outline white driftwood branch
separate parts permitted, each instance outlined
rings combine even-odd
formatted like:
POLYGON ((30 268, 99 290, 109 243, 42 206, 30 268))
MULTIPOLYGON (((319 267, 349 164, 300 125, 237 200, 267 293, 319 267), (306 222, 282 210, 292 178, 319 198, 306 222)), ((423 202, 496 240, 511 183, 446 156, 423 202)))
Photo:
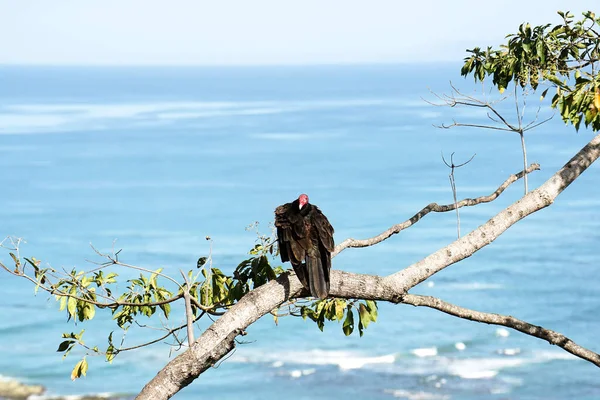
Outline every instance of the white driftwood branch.
MULTIPOLYGON (((385 278, 371 275, 353 274, 337 270, 331 271, 331 286, 330 295, 334 297, 359 298, 389 301, 396 303, 401 302, 409 289, 448 266, 470 256, 497 238, 512 225, 529 215, 552 204, 556 197, 600 156, 600 135, 595 137, 562 168, 540 187, 532 191, 470 233, 409 267, 385 278)), ((287 273, 274 280, 250 292, 214 323, 199 337, 191 348, 168 363, 140 392, 136 399, 168 399, 191 382, 234 348, 236 336, 242 334, 248 326, 286 301, 305 293, 298 279, 292 274, 287 273)))
POLYGON ((409 304, 415 306, 423 306, 435 309, 460 318, 483 323, 503 326, 511 328, 532 336, 548 341, 550 344, 558 346, 570 353, 578 357, 588 361, 600 367, 600 355, 577 344, 567 337, 562 334, 518 319, 511 316, 507 316, 494 313, 489 313, 477 311, 461 307, 444 301, 435 297, 407 294, 402 298, 402 303, 409 304))
POLYGON ((350 238, 345 240, 336 247, 332 255, 333 257, 343 250, 350 247, 366 247, 379 243, 417 223, 423 217, 431 212, 446 212, 467 206, 474 206, 479 204, 491 202, 503 193, 506 188, 519 179, 534 171, 539 170, 540 166, 536 163, 531 165, 524 171, 509 176, 506 181, 501 184, 494 192, 487 196, 483 196, 473 199, 469 198, 447 205, 439 205, 436 203, 429 204, 409 219, 401 223, 395 225, 378 235, 372 238, 359 240, 350 238))

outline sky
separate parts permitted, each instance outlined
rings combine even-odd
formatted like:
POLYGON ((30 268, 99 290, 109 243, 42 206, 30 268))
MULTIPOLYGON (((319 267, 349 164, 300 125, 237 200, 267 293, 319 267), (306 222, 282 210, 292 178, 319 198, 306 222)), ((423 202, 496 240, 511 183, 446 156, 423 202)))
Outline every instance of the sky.
POLYGON ((0 0, 0 64, 101 65, 230 65, 400 63, 459 61, 465 56, 465 49, 500 44, 506 34, 515 32, 521 22, 536 24, 560 22, 556 11, 568 9, 580 16, 581 11, 590 10, 600 14, 599 0, 506 0, 502 1, 472 0, 423 0, 415 1, 393 0, 307 0, 297 1, 275 0, 0 0))

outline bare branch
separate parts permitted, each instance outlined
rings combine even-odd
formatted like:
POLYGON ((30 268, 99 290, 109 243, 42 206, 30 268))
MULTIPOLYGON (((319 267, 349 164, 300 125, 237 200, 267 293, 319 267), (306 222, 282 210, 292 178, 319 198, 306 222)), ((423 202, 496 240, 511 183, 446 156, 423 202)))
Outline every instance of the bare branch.
POLYGON ((494 313, 489 313, 477 311, 461 307, 444 301, 435 297, 409 294, 406 294, 403 298, 402 303, 417 306, 423 306, 435 309, 460 318, 483 323, 503 326, 511 328, 531 336, 537 337, 562 348, 568 352, 578 357, 588 361, 600 367, 600 355, 588 349, 581 346, 562 334, 518 319, 511 316, 507 316, 494 313))
POLYGON ((471 124, 467 123, 459 123, 454 121, 452 124, 447 124, 435 125, 435 124, 432 126, 444 129, 449 129, 455 127, 469 127, 485 129, 496 130, 511 132, 514 130, 507 128, 490 126, 490 125, 471 124))
MULTIPOLYGON (((151 341, 147 342, 137 345, 125 348, 121 348, 117 349, 117 352, 121 352, 133 350, 143 347, 151 345, 161 341, 174 334, 183 328, 187 327, 187 323, 174 328, 167 330, 167 333, 160 337, 151 341)), ((193 322, 198 321, 206 312, 202 311, 199 316, 195 318, 193 322)), ((146 327, 145 325, 141 327, 146 327)))
POLYGON ((441 205, 434 203, 429 204, 409 219, 401 223, 395 225, 378 235, 368 239, 361 239, 361 240, 350 238, 345 240, 337 246, 332 254, 333 257, 346 248, 353 247, 365 247, 374 245, 383 241, 418 222, 422 218, 430 212, 446 212, 466 206, 474 206, 478 204, 491 202, 496 199, 499 195, 503 193, 506 188, 519 179, 521 179, 524 175, 540 169, 539 164, 532 164, 524 171, 512 175, 491 194, 487 196, 482 196, 474 199, 470 198, 464 199, 455 204, 441 205))
POLYGON ((4 264, 0 263, 0 267, 12 275, 24 278, 35 284, 41 289, 53 295, 63 297, 72 298, 103 308, 117 308, 121 306, 158 306, 170 303, 182 298, 183 294, 179 294, 168 299, 154 302, 140 303, 119 301, 107 302, 99 302, 89 298, 83 298, 79 296, 64 292, 59 289, 51 287, 48 287, 42 284, 35 279, 23 273, 13 271, 6 267, 4 264))
POLYGON ((185 287, 183 287, 183 295, 185 303, 185 311, 187 323, 187 329, 188 343, 191 348, 194 341, 194 315, 191 304, 190 283, 188 278, 181 269, 180 272, 185 282, 185 287))
MULTIPOLYGON (((524 170, 526 169, 527 165, 527 154, 524 134, 521 130, 521 132, 519 132, 520 137, 521 145, 523 160, 523 166, 524 170)), ((525 174, 524 179, 524 194, 527 194, 528 190, 528 179, 527 174, 525 174)))
POLYGON ((523 130, 524 132, 535 128, 553 119, 554 115, 554 113, 552 116, 537 123, 534 122, 538 119, 537 118, 532 121, 527 125, 523 128, 523 130))

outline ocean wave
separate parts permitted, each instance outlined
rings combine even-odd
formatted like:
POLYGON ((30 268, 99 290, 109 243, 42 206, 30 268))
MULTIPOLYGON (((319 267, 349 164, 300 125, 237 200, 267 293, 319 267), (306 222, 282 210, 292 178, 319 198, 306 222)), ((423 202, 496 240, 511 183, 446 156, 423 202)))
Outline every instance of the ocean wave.
POLYGON ((411 350, 412 354, 418 357, 429 357, 436 356, 438 353, 438 349, 435 347, 430 347, 426 348, 418 348, 411 350))
POLYGON ((174 189, 187 189, 210 188, 228 189, 231 188, 248 188, 253 187, 250 183, 227 181, 210 181, 206 180, 190 181, 160 181, 156 180, 150 181, 118 181, 114 180, 96 181, 80 181, 62 182, 57 180, 53 182, 35 182, 32 186, 39 189, 60 191, 73 189, 82 190, 114 190, 130 188, 141 189, 169 188, 174 189))
POLYGON ((250 137, 257 139, 273 140, 284 141, 294 141, 307 140, 316 136, 306 133, 260 133, 258 134, 251 134, 250 137))
POLYGON ((498 354, 510 356, 516 355, 521 353, 521 349, 519 348, 507 348, 503 349, 499 349, 496 351, 497 353, 498 354))
POLYGON ((367 356, 347 351, 310 350, 305 352, 297 351, 277 353, 265 355, 264 353, 254 355, 238 356, 234 356, 230 359, 235 362, 246 363, 268 363, 279 368, 285 364, 300 365, 332 365, 336 366, 341 370, 359 369, 371 364, 393 364, 396 359, 395 354, 391 354, 379 356, 367 356))
POLYGON ((179 101, 169 102, 73 104, 15 104, 4 107, 0 116, 0 133, 6 134, 69 131, 83 129, 87 131, 114 128, 109 122, 125 122, 147 126, 154 124, 161 125, 166 121, 174 121, 242 115, 264 115, 355 107, 368 107, 399 103, 397 99, 331 99, 329 100, 303 101, 284 101, 192 102, 179 101))
POLYGON ((293 379, 297 379, 301 377, 311 375, 315 373, 317 369, 313 368, 309 368, 311 369, 296 369, 280 373, 280 375, 283 375, 288 376, 293 379))
POLYGON ((329 131, 330 132, 324 131, 326 132, 285 132, 263 133, 255 133, 248 135, 252 138, 263 140, 288 141, 318 140, 327 139, 337 138, 343 135, 341 132, 329 131))
POLYGON ((123 395, 107 392, 101 392, 99 393, 87 394, 65 395, 59 395, 50 393, 46 394, 38 395, 30 395, 26 400, 83 400, 81 399, 90 400, 103 400, 128 398, 132 396, 123 395))
POLYGON ((464 283, 459 283, 439 284, 440 287, 444 288, 460 290, 466 291, 469 290, 497 290, 504 289, 504 286, 500 284, 481 282, 466 282, 464 283))
POLYGON ((495 377, 502 369, 516 367, 525 364, 527 360, 520 358, 475 358, 471 359, 456 359, 449 362, 447 370, 450 375, 457 376, 464 379, 487 379, 495 377))
MULTIPOLYGON (((505 349, 505 352, 499 351, 500 356, 496 357, 484 357, 462 358, 447 356, 438 356, 426 358, 420 358, 416 359, 412 362, 404 362, 398 373, 405 373, 421 375, 427 374, 450 375, 469 380, 478 379, 489 379, 496 378, 501 371, 526 365, 537 364, 560 360, 576 360, 577 358, 569 353, 565 352, 549 351, 536 351, 528 354, 524 354, 518 349, 505 349)), ((511 382, 509 378, 503 379, 507 383, 516 384, 520 382, 511 382)))
MULTIPOLYGON (((519 349, 498 349, 496 357, 465 357, 463 342, 457 342, 452 346, 446 346, 442 352, 438 347, 416 348, 404 353, 397 353, 372 356, 350 351, 313 350, 305 351, 294 351, 268 354, 260 353, 245 355, 235 355, 230 359, 234 362, 245 363, 258 363, 267 364, 272 368, 281 368, 288 365, 299 366, 336 366, 341 370, 367 369, 373 371, 383 371, 394 374, 423 375, 429 376, 433 374, 441 376, 445 375, 454 376, 464 379, 489 379, 494 378, 503 370, 530 364, 544 363, 556 360, 571 360, 577 357, 565 352, 540 351, 524 353, 519 349)), ((294 368, 290 370, 305 370, 302 368, 294 368)))
POLYGON ((510 332, 508 329, 504 328, 497 328, 495 332, 495 335, 498 337, 506 337, 510 336, 510 332))
POLYGON ((451 398, 449 395, 420 391, 415 391, 413 392, 405 390, 399 389, 385 389, 384 392, 390 394, 394 397, 409 400, 448 400, 451 398))

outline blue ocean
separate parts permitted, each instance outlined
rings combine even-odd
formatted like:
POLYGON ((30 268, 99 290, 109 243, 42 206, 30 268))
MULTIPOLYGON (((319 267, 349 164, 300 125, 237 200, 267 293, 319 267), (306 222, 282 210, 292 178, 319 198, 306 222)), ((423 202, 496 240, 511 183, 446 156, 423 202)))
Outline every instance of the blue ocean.
MULTIPOLYGON (((122 261, 179 277, 179 270, 195 269, 199 257, 208 255, 212 242, 213 265, 231 273, 256 242, 255 222, 261 233, 270 234, 274 208, 306 192, 334 225, 336 243, 348 238, 367 238, 409 218, 430 202, 453 203, 448 174, 440 154, 460 164, 476 154, 471 163, 454 171, 458 198, 488 195, 523 165, 518 134, 470 128, 437 129, 434 125, 453 122, 488 123, 486 113, 478 109, 435 107, 424 100, 437 101, 435 94, 450 93, 450 81, 467 94, 481 93, 481 87, 459 76, 460 64, 282 67, 0 67, 0 236, 22 237, 21 256, 37 258, 56 269, 92 269, 99 260, 89 244, 103 251, 119 250, 122 261)), ((472 399, 600 399, 599 368, 541 340, 511 330, 462 320, 430 309, 380 303, 378 322, 371 324, 362 336, 344 336, 339 323, 330 322, 321 333, 314 323, 291 317, 280 318, 278 326, 269 314, 250 327, 233 354, 176 395, 177 399, 389 399, 426 400, 472 399)), ((549 207, 521 221, 488 247, 417 286, 410 292, 435 296, 464 307, 510 315, 561 332, 583 346, 599 352, 600 272, 598 245, 600 238, 600 166, 594 165, 549 207)), ((90 355, 88 377, 71 382, 71 369, 86 352, 77 350, 64 360, 56 350, 63 332, 84 332, 86 344, 105 348, 111 330, 119 343, 123 336, 107 311, 97 313, 92 322, 74 324, 47 293, 34 294, 33 284, 3 272, 0 277, 0 376, 47 387, 46 396, 110 394, 132 398, 179 350, 168 341, 118 355, 112 364, 90 355)), ((456 213, 429 214, 411 228, 371 248, 347 249, 333 260, 333 269, 388 276, 457 239, 456 213)), ((530 190, 541 184, 594 136, 590 130, 576 131, 557 117, 526 134, 529 161, 542 166, 529 177, 530 190)), ((494 202, 460 210, 461 233, 468 233, 523 195, 523 181, 518 181, 494 202)), ((526 102, 526 120, 552 116, 548 103, 533 93, 526 102)), ((135 327, 123 339, 129 347, 160 336, 159 330, 135 327)), ((140 321, 155 329, 184 322, 183 304, 177 303, 168 322, 156 318, 140 321)), ((514 122, 514 104, 510 99, 497 106, 514 122)), ((119 270, 122 289, 137 271, 119 270)), ((0 261, 10 266, 8 250, 1 251, 0 261)), ((497 99, 497 92, 486 87, 483 93, 497 99)), ((202 318, 196 335, 211 322, 202 318)))

